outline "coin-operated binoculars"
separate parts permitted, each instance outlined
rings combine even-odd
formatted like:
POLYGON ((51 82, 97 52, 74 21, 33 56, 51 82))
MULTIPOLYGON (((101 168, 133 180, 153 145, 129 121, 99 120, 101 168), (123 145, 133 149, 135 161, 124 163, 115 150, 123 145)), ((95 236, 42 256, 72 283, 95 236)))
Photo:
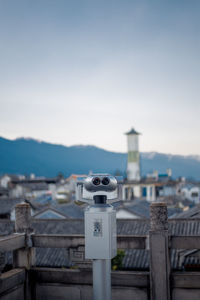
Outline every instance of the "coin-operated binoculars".
POLYGON ((112 203, 121 200, 121 178, 117 179, 117 177, 105 174, 92 174, 77 183, 78 191, 78 200, 89 203, 89 205, 85 211, 85 259, 93 259, 93 300, 111 300, 111 259, 116 256, 117 252, 116 227, 116 212, 110 203, 112 203))

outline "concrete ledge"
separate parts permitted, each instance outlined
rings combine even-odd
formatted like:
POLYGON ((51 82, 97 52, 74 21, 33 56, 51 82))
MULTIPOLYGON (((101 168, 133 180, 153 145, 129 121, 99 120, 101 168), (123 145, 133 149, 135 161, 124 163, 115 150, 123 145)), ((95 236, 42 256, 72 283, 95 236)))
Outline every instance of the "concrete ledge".
POLYGON ((25 281, 25 270, 21 269, 15 269, 11 270, 2 274, 1 273, 0 280, 0 294, 1 294, 13 288, 14 288, 19 285, 23 284, 25 281))
POLYGON ((18 233, 14 234, 3 237, 0 238, 0 251, 11 251, 19 249, 25 247, 25 234, 23 233, 18 233))
POLYGON ((172 249, 200 249, 200 236, 171 236, 171 238, 170 245, 172 249))
MULTIPOLYGON (((77 247, 85 244, 85 240, 84 235, 80 235, 76 234, 72 235, 50 234, 32 234, 33 247, 52 248, 62 248, 77 247)), ((146 247, 146 236, 123 235, 118 235, 117 238, 117 247, 121 249, 145 249, 146 247)))
MULTIPOLYGON (((83 269, 79 270, 67 269, 45 268, 31 268, 31 274, 32 278, 34 278, 36 282, 41 283, 52 283, 69 284, 92 285, 92 273, 91 269, 83 269)), ((143 272, 121 271, 112 271, 112 286, 137 287, 149 287, 149 272, 143 272)))
POLYGON ((195 289, 184 289, 176 288, 172 290, 172 300, 189 300, 187 299, 195 300, 199 300, 200 298, 200 288, 199 290, 195 289))
MULTIPOLYGON (((92 286, 88 285, 75 285, 71 286, 69 285, 49 284, 37 284, 36 289, 36 299, 39 300, 47 299, 50 300, 58 299, 73 300, 93 300, 92 286)), ((127 300, 131 300, 135 299, 140 300, 148 300, 148 290, 144 288, 122 287, 113 287, 112 290, 112 299, 115 300, 120 300, 124 298, 127 300)))
POLYGON ((200 291, 200 272, 173 272, 171 276, 171 284, 172 288, 176 288, 193 289, 199 289, 200 291))
POLYGON ((14 288, 2 294, 1 293, 0 299, 3 300, 23 300, 25 299, 24 292, 24 286, 23 284, 18 286, 17 286, 14 288))

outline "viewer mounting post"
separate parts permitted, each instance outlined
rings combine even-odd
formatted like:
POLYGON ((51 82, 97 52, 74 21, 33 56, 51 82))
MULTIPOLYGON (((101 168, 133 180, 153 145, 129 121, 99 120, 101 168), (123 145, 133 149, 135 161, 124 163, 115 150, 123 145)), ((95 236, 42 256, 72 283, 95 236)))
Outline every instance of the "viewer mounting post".
POLYGON ((79 200, 86 202, 90 204, 85 211, 85 259, 93 259, 93 300, 111 300, 111 259, 116 256, 117 252, 116 227, 116 212, 113 207, 106 202, 116 202, 121 194, 121 184, 119 184, 116 178, 107 174, 95 174, 89 176, 82 181, 78 182, 79 200))

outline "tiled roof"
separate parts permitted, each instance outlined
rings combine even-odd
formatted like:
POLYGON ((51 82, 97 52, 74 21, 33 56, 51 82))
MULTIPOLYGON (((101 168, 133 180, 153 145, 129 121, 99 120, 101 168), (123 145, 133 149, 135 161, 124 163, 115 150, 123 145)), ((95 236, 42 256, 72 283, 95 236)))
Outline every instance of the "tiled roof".
POLYGON ((48 184, 45 182, 32 182, 34 183, 30 182, 26 182, 22 183, 19 182, 19 185, 23 186, 25 188, 30 191, 39 191, 43 190, 41 191, 46 190, 44 191, 48 190, 48 184))
POLYGON ((9 221, 11 220, 5 219, 0 219, 0 236, 3 236, 8 235, 14 232, 14 222, 9 221))
POLYGON ((200 218, 200 205, 197 205, 195 206, 190 209, 187 209, 189 210, 183 212, 176 215, 176 218, 200 218))
POLYGON ((83 219, 84 217, 84 207, 85 209, 86 205, 76 205, 76 204, 72 202, 73 203, 64 204, 60 204, 52 205, 52 207, 56 209, 58 211, 65 215, 66 217, 70 218, 83 219))
POLYGON ((139 133, 132 127, 130 131, 124 134, 128 135, 135 134, 135 135, 139 135, 141 133, 139 133))
POLYGON ((19 198, 13 198, 5 197, 1 197, 0 200, 0 215, 5 214, 9 214, 11 211, 16 205, 17 204, 23 201, 23 199, 19 198))
POLYGON ((8 195, 9 193, 9 189, 4 187, 1 187, 0 185, 0 195, 8 195))
MULTIPOLYGON (((67 218, 72 219, 83 219, 84 217, 84 207, 85 209, 86 205, 76 205, 75 203, 59 204, 49 204, 49 203, 42 205, 37 205, 36 201, 32 201, 33 204, 38 211, 34 216, 34 217, 38 218, 38 216, 46 211, 51 210, 56 212, 67 218)), ((47 219, 46 217, 45 219, 47 219)))
POLYGON ((63 219, 67 217, 59 211, 55 209, 50 206, 49 207, 45 207, 47 208, 41 210, 33 215, 33 218, 40 219, 60 219, 58 218, 63 219))
MULTIPOLYGON (((37 219, 33 219, 32 226, 35 232, 41 234, 45 233, 50 234, 84 234, 84 223, 83 219, 59 219, 55 220, 37 219)), ((147 235, 150 227, 149 220, 147 219, 117 219, 117 235, 147 235)), ((199 219, 169 219, 169 235, 200 235, 200 223, 199 219)), ((14 223, 9 220, 0 220, 0 235, 4 235, 11 234, 14 230, 14 223)))
POLYGON ((37 177, 33 179, 27 178, 21 179, 17 177, 13 178, 12 179, 12 183, 17 184, 36 184, 45 183, 49 184, 52 183, 56 183, 60 180, 59 179, 58 177, 52 178, 41 177, 37 177))
POLYGON ((83 219, 59 219, 55 220, 35 219, 32 223, 32 227, 33 227, 36 233, 40 233, 40 234, 44 233, 51 234, 83 234, 84 232, 84 224, 83 219))
POLYGON ((70 265, 69 258, 68 260, 67 250, 64 248, 36 248, 36 266, 45 267, 50 267, 48 266, 55 267, 69 267, 70 265))
POLYGON ((181 188, 182 189, 186 188, 186 189, 190 190, 195 187, 199 187, 199 183, 188 183, 184 184, 181 188))
POLYGON ((140 249, 128 249, 126 250, 125 251, 125 257, 124 255, 122 266, 123 264, 123 268, 128 269, 148 269, 149 267, 149 252, 148 250, 140 249))
POLYGON ((117 210, 124 209, 131 213, 135 214, 141 217, 148 218, 149 218, 149 209, 150 203, 145 200, 136 199, 132 201, 131 202, 125 203, 122 202, 121 206, 118 207, 117 210))
POLYGON ((200 263, 199 250, 192 250, 194 251, 190 251, 192 252, 188 254, 190 255, 186 255, 183 263, 185 264, 183 265, 198 265, 199 267, 200 263))

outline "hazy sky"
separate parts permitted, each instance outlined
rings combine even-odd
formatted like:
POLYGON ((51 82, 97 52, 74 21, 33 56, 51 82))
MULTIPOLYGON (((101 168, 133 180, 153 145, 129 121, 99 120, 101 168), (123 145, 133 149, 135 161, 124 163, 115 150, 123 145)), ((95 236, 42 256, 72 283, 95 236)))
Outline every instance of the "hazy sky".
POLYGON ((141 132, 140 141, 140 150, 145 151, 155 151, 180 154, 200 154, 200 0, 194 0, 136 0, 70 0, 0 0, 0 135, 11 139, 21 136, 30 137, 67 145, 80 144, 92 144, 112 151, 126 151, 126 138, 123 134, 132 127, 141 132))

